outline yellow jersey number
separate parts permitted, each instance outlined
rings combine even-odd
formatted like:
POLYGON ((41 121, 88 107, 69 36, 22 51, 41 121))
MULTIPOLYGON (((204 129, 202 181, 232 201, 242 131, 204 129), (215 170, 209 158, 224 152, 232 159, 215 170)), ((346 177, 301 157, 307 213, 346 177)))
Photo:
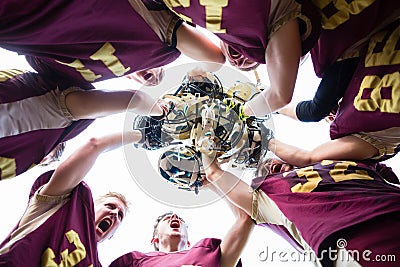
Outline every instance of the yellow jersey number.
MULTIPOLYGON (((47 248, 42 255, 42 267, 71 267, 75 266, 81 262, 86 256, 86 250, 80 239, 78 234, 73 230, 69 230, 65 235, 70 243, 75 245, 76 249, 70 252, 66 249, 61 252, 61 261, 59 265, 54 260, 56 256, 54 252, 51 248, 47 248)), ((89 267, 93 267, 92 263, 89 267)))
MULTIPOLYGON (((128 67, 125 67, 121 62, 114 54, 117 50, 107 41, 103 46, 90 56, 90 59, 96 61, 96 60, 100 61, 116 76, 122 76, 126 73, 132 68, 128 67)), ((102 77, 102 74, 96 74, 91 70, 85 67, 85 65, 78 59, 77 59, 70 63, 60 62, 62 61, 55 61, 59 63, 73 68, 82 75, 82 76, 86 81, 93 82, 102 77)))
POLYGON ((360 13, 365 9, 374 3, 377 0, 355 0, 351 1, 343 0, 312 0, 314 4, 320 9, 322 17, 322 27, 328 30, 332 30, 338 27, 344 23, 349 20, 351 15, 356 15, 360 13))
MULTIPOLYGON (((389 73, 380 78, 379 76, 371 75, 365 76, 362 82, 358 93, 354 100, 354 107, 359 111, 367 111, 372 112, 377 110, 388 113, 400 113, 400 72, 389 73), (386 99, 382 98, 382 90, 387 87, 391 92, 391 97, 386 99), (368 99, 362 96, 365 95, 365 89, 370 91, 368 99)), ((390 33, 386 31, 382 31, 372 37, 370 41, 365 61, 365 67, 370 67, 400 64, 400 50, 396 50, 396 45, 400 38, 400 26, 390 33), (387 34, 390 34, 381 51, 374 53, 374 49, 383 42, 387 34)))
MULTIPOLYGON (((226 29, 222 29, 221 27, 223 8, 227 7, 229 0, 198 0, 200 5, 205 7, 205 19, 206 29, 214 33, 226 33, 226 29)), ((174 11, 174 7, 178 7, 189 8, 191 4, 191 0, 163 0, 169 8, 174 11)), ((192 22, 191 18, 187 16, 182 14, 177 14, 185 20, 192 22)))
MULTIPOLYGON (((364 180, 373 180, 373 178, 369 176, 367 171, 363 170, 348 170, 349 166, 357 166, 356 162, 346 161, 342 161, 336 162, 328 160, 323 160, 320 165, 329 165, 334 164, 333 169, 329 173, 333 181, 338 182, 342 182, 342 181, 359 179, 364 180)), ((295 171, 298 177, 304 177, 306 180, 305 184, 299 183, 291 187, 291 191, 296 193, 301 192, 311 192, 318 186, 322 179, 319 173, 311 166, 310 166, 293 171, 295 171)), ((283 175, 286 177, 289 172, 288 172, 283 175)))

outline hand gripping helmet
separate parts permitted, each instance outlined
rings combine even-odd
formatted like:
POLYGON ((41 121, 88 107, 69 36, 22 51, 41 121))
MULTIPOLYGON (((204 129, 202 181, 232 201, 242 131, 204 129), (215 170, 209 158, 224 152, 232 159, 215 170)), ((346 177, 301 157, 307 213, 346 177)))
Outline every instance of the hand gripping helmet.
POLYGON ((244 104, 245 102, 249 101, 262 91, 262 88, 258 88, 261 86, 248 82, 241 82, 237 81, 234 85, 229 88, 225 93, 225 97, 228 98, 232 98, 237 100, 244 104))
POLYGON ((200 153, 195 151, 193 147, 187 146, 174 146, 176 147, 171 147, 160 156, 158 164, 161 176, 171 183, 178 186, 179 190, 180 189, 191 191, 195 191, 196 194, 198 194, 199 187, 203 185, 202 181, 203 169, 200 153))
POLYGON ((213 122, 213 126, 215 137, 215 141, 218 151, 227 151, 236 145, 241 139, 244 127, 243 122, 239 119, 237 114, 233 110, 228 108, 223 102, 217 99, 211 99, 207 96, 203 97, 187 94, 179 98, 167 96, 168 100, 174 102, 174 107, 170 112, 163 122, 162 129, 163 133, 177 140, 186 140, 190 138, 190 145, 196 145, 196 141, 201 134, 202 128, 202 111, 207 110, 214 114, 213 122))

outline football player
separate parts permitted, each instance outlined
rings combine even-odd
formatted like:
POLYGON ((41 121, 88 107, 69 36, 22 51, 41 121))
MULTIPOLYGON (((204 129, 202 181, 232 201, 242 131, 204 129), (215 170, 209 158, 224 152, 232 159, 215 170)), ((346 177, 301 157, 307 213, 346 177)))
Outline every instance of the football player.
POLYGON ((0 266, 52 266, 60 264, 67 266, 101 266, 97 252, 97 243, 111 238, 125 217, 128 206, 126 199, 119 193, 110 193, 100 197, 94 204, 90 188, 82 181, 90 170, 101 153, 112 150, 126 144, 138 142, 142 139, 142 134, 139 130, 121 133, 117 133, 97 138, 92 138, 63 162, 54 170, 46 172, 38 177, 31 189, 28 206, 20 221, 0 246, 0 266))
POLYGON ((86 82, 96 82, 125 75, 137 71, 163 66, 175 60, 181 52, 197 60, 224 63, 225 60, 219 48, 197 30, 185 23, 174 14, 167 10, 150 9, 139 0, 135 0, 116 2, 92 0, 83 2, 75 0, 74 1, 58 0, 49 2, 44 0, 34 1, 20 0, 0 3, 0 47, 27 55, 27 59, 34 69, 41 73, 65 76, 76 81, 75 85, 85 88, 86 82))
POLYGON ((381 257, 391 257, 391 260, 384 263, 385 266, 398 266, 400 254, 399 233, 395 230, 399 227, 400 209, 400 188, 391 184, 386 180, 399 183, 398 178, 390 169, 380 164, 366 164, 361 162, 325 160, 314 164, 298 168, 281 161, 264 161, 259 166, 259 178, 255 178, 252 182, 250 191, 248 185, 230 172, 221 170, 212 157, 202 154, 207 179, 222 191, 232 203, 238 206, 256 221, 257 225, 270 228, 280 234, 299 250, 308 255, 312 255, 318 266, 337 266, 334 264, 348 264, 345 266, 382 266, 382 262, 378 262, 381 257))
POLYGON ((172 212, 165 213, 157 218, 154 228, 152 242, 157 252, 144 253, 136 251, 130 252, 118 258, 111 263, 110 267, 125 266, 133 267, 138 266, 199 266, 241 266, 239 259, 240 254, 245 245, 253 227, 254 223, 247 214, 238 208, 230 205, 236 216, 236 220, 233 225, 223 240, 212 238, 206 238, 201 240, 191 247, 188 238, 188 231, 186 222, 176 214, 172 212))
POLYGON ((166 114, 168 108, 165 103, 155 102, 150 96, 143 92, 134 90, 116 90, 112 91, 100 90, 85 91, 73 85, 69 79, 59 79, 55 80, 51 77, 32 72, 25 72, 17 70, 0 71, 0 115, 1 119, 0 138, 0 180, 17 176, 42 161, 45 156, 59 144, 76 136, 84 130, 97 118, 129 110, 141 114, 148 114, 161 117, 166 114))
MULTIPOLYGON (((266 90, 243 106, 246 115, 262 116, 278 109, 289 103, 292 97, 296 79, 300 57, 305 54, 313 48, 314 52, 313 57, 317 57, 320 62, 314 64, 333 64, 339 57, 348 56, 357 49, 344 50, 363 39, 372 31, 392 21, 399 15, 400 2, 393 0, 384 2, 359 0, 348 3, 333 1, 294 1, 290 0, 282 1, 260 1, 256 0, 243 2, 237 1, 179 1, 164 0, 166 5, 186 20, 206 28, 214 33, 237 52, 255 62, 266 64, 271 86, 270 90, 266 90), (322 40, 316 43, 321 31, 323 32, 322 40), (325 57, 332 57, 329 62, 325 57)), ((150 3, 155 1, 145 1, 150 3)))
POLYGON ((363 160, 367 159, 384 160, 397 154, 400 149, 399 93, 400 88, 398 84, 399 76, 399 63, 396 44, 400 39, 400 19, 393 23, 371 37, 370 41, 356 67, 354 74, 346 87, 343 98, 340 104, 335 118, 330 126, 331 141, 323 144, 310 151, 297 148, 274 139, 269 144, 269 148, 283 160, 293 165, 300 166, 320 161, 324 159, 351 160, 363 160))

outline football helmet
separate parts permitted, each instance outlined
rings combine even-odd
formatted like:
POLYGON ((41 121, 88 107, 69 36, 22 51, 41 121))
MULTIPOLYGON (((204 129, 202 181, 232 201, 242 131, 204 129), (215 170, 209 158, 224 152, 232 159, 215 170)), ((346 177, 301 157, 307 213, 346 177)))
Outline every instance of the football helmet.
POLYGON ((182 140, 186 140, 190 138, 190 145, 197 146, 197 141, 203 129, 202 124, 202 113, 206 110, 210 113, 214 114, 212 119, 215 138, 216 150, 223 152, 227 151, 238 144, 242 136, 244 124, 233 110, 226 107, 224 103, 217 99, 211 99, 207 96, 201 97, 188 93, 183 96, 178 98, 174 96, 165 96, 165 98, 174 103, 173 107, 169 113, 163 121, 162 130, 164 134, 169 136, 174 139, 182 140))
POLYGON ((235 84, 226 90, 225 94, 225 98, 232 98, 239 101, 239 102, 244 103, 252 99, 258 94, 262 91, 262 88, 258 85, 248 82, 244 82, 236 81, 235 84))
POLYGON ((221 82, 218 77, 214 74, 210 72, 201 72, 201 75, 194 76, 189 74, 185 75, 185 76, 181 84, 174 94, 176 96, 180 96, 189 93, 193 95, 197 95, 197 94, 201 97, 207 96, 211 99, 218 99, 222 100, 224 97, 223 86, 221 82))
POLYGON ((176 147, 171 147, 163 153, 161 155, 158 162, 159 170, 161 176, 174 185, 176 185, 180 189, 191 191, 195 191, 196 194, 198 194, 199 187, 203 185, 202 181, 204 173, 200 153, 195 151, 193 147, 187 146, 174 146, 176 147))
POLYGON ((143 148, 149 150, 155 150, 170 145, 173 139, 163 133, 161 129, 162 127, 162 121, 154 119, 149 116, 137 115, 133 122, 133 130, 139 130, 142 134, 142 139, 134 145, 137 148, 143 148))

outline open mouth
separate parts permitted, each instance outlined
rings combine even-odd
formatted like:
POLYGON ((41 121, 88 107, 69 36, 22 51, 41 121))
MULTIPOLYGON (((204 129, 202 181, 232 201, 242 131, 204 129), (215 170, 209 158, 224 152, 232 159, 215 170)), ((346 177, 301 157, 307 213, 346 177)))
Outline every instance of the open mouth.
POLYGON ((271 167, 271 172, 273 173, 277 173, 282 172, 283 166, 283 164, 278 164, 278 163, 276 164, 272 164, 271 167))
POLYGON ((170 225, 171 228, 180 228, 180 221, 178 220, 171 220, 170 225))
POLYGON ((111 219, 107 218, 103 219, 99 224, 98 227, 103 233, 105 232, 111 227, 112 223, 111 219))

